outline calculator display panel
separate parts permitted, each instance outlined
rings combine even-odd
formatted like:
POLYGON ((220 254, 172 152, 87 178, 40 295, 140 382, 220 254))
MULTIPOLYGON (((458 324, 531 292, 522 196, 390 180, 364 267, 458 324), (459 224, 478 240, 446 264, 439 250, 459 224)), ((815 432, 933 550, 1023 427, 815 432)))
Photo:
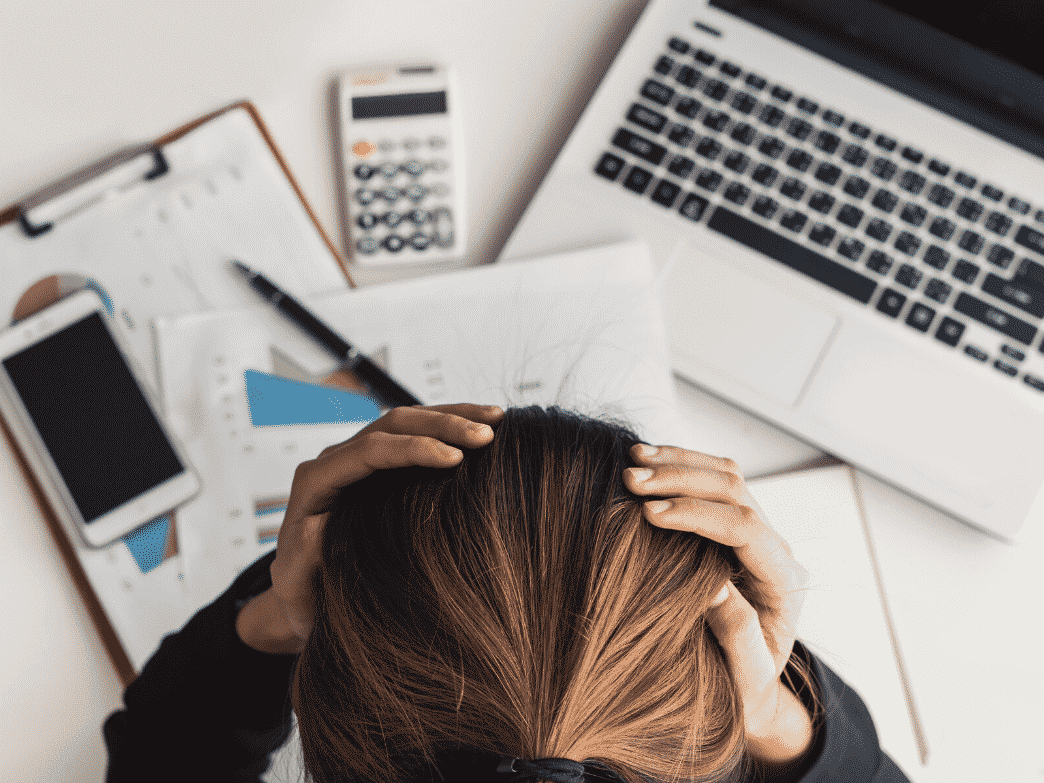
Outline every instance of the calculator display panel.
POLYGON ((416 115, 437 114, 447 114, 446 91, 438 91, 371 96, 355 96, 351 98, 353 119, 357 120, 416 115))

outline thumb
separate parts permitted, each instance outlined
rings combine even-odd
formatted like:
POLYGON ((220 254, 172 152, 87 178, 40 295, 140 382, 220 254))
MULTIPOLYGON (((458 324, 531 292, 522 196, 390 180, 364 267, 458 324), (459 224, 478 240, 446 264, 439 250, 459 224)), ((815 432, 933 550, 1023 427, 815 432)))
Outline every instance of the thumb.
POLYGON ((767 645, 757 612, 729 579, 715 598, 706 618, 711 629, 723 649, 746 711, 757 710, 776 685, 775 663, 767 645))

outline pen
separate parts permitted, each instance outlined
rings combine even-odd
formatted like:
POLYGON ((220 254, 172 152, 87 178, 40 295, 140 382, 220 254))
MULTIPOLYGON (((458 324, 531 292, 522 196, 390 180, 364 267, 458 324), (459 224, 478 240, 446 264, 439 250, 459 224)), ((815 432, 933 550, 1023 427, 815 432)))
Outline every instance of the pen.
POLYGON ((237 260, 231 260, 232 267, 244 277, 253 289, 342 362, 342 369, 351 371, 368 387, 382 404, 388 407, 419 405, 423 403, 387 374, 382 368, 337 334, 312 313, 288 294, 280 289, 263 275, 237 260))

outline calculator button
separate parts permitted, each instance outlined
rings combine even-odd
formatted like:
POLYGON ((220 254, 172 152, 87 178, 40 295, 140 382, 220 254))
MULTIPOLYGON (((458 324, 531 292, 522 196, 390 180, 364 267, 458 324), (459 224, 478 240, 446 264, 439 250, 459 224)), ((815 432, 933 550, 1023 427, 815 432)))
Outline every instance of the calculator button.
POLYGON ((437 198, 446 196, 449 192, 449 187, 442 183, 435 183, 430 187, 429 191, 431 195, 437 198))
POLYGON ((415 209, 406 214, 406 218, 416 225, 420 225, 427 221, 429 216, 428 212, 425 210, 419 209, 415 209))
POLYGON ((364 213, 359 215, 356 222, 359 227, 365 230, 371 230, 380 220, 377 215, 370 213, 364 213))
POLYGON ((393 151, 396 146, 394 142, 390 140, 385 139, 379 141, 377 145, 378 149, 383 152, 387 153, 393 151))
POLYGON ((359 252, 366 254, 371 254, 377 251, 379 247, 377 240, 372 237, 366 237, 357 241, 356 247, 359 252))
POLYGON ((390 228, 397 226, 402 221, 403 217, 401 213, 394 211, 390 211, 384 214, 382 218, 384 223, 390 228))
POLYGON ((355 197, 358 202, 364 206, 371 204, 378 195, 373 190, 361 188, 355 192, 355 197))
POLYGON ((410 200, 416 202, 422 199, 427 194, 428 189, 421 185, 413 184, 402 191, 402 195, 403 195, 410 200))
POLYGON ((420 140, 413 138, 408 138, 402 141, 402 145, 403 149, 407 151, 411 151, 415 150, 419 148, 421 144, 420 140))
POLYGON ((382 176, 389 179, 394 177, 399 171, 399 165, 394 163, 386 163, 381 165, 379 170, 382 176))
POLYGON ((410 237, 409 242, 412 247, 417 250, 426 250, 431 241, 429 236, 421 232, 417 232, 410 237))
POLYGON ((450 247, 453 243, 453 227, 451 211, 447 208, 440 208, 432 211, 432 217, 434 224, 434 234, 432 238, 435 244, 441 247, 450 247))
POLYGON ((376 169, 368 164, 362 163, 353 168, 355 177, 361 180, 368 180, 376 173, 376 169))
POLYGON ((386 250, 394 253, 400 251, 406 244, 405 240, 398 236, 393 234, 392 234, 385 237, 382 243, 386 250))
POLYGON ((439 136, 433 136, 428 139, 428 145, 433 149, 439 149, 443 148, 446 144, 445 139, 439 136))
POLYGON ((447 161, 440 159, 435 159, 428 162, 425 166, 426 169, 433 172, 440 172, 445 171, 448 167, 447 161))
POLYGON ((414 158, 403 163, 400 169, 411 177, 418 177, 423 173, 424 167, 422 163, 414 158))
POLYGON ((352 149, 353 153, 359 157, 366 157, 376 152, 378 147, 367 141, 361 140, 353 144, 352 149))
POLYGON ((386 187, 379 190, 380 197, 389 203, 393 203, 399 199, 403 194, 398 188, 390 187, 386 187))

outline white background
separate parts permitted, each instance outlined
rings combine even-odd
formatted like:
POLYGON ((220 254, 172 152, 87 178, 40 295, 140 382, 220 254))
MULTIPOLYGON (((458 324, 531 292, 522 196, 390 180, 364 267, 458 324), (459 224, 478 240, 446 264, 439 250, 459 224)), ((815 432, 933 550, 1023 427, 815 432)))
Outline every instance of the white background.
MULTIPOLYGON (((645 2, 552 2, 548 0, 456 2, 123 2, 0 2, 0 204, 6 205, 54 179, 126 144, 150 140, 198 116, 245 97, 256 104, 321 222, 338 245, 341 239, 332 162, 330 83, 339 69, 357 64, 428 59, 457 67, 464 118, 470 236, 467 263, 491 262, 497 255, 645 2)), ((1041 674, 1041 535, 1017 549, 999 544, 869 478, 861 477, 875 545, 932 754, 927 769, 906 771, 915 780, 1044 781, 1044 760, 1039 753, 1044 695, 1041 674)), ((0 779, 6 781, 103 780, 106 763, 100 724, 121 703, 122 689, 6 444, 0 446, 0 687, 0 779)), ((680 381, 684 411, 704 435, 706 452, 734 457, 749 478, 811 463, 821 456, 816 449, 680 381)), ((268 779, 296 780, 296 771, 282 759, 268 779)), ((378 282, 396 275, 355 272, 358 283, 378 282)))

